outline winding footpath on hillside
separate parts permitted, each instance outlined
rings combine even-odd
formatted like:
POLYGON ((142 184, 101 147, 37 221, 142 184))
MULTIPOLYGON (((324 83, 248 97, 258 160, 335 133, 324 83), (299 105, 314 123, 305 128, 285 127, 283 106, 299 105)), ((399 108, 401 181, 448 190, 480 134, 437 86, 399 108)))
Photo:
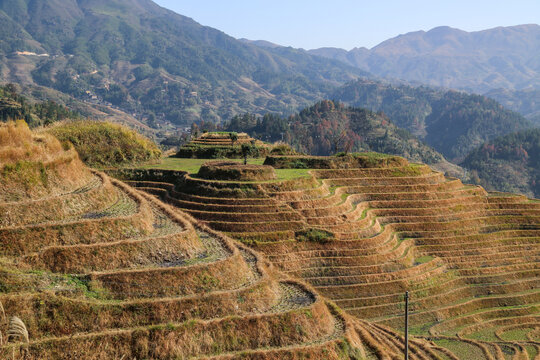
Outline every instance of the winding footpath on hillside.
MULTIPOLYGON (((210 180, 179 173, 160 177, 158 173, 136 173, 131 184, 158 196, 189 214, 210 228, 223 232, 263 254, 278 269, 292 278, 302 279, 352 317, 352 326, 365 345, 368 358, 400 358, 403 350, 403 292, 411 293, 411 343, 412 359, 540 359, 540 353, 540 276, 540 201, 512 194, 488 193, 480 187, 462 184, 458 179, 448 178, 425 165, 411 164, 400 158, 385 158, 370 165, 335 169, 312 169, 309 177, 278 181, 230 181, 210 180), (323 229, 334 233, 334 238, 323 241, 297 241, 294 233, 305 229, 323 229)), ((274 162, 299 160, 284 158, 274 162)))

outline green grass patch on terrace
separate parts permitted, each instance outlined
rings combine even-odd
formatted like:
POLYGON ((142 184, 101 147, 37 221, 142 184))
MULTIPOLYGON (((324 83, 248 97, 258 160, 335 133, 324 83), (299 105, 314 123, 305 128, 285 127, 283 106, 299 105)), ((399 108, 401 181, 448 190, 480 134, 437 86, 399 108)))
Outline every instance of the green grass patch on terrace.
MULTIPOLYGON (((156 164, 150 164, 144 165, 138 168, 145 169, 159 169, 166 170, 185 171, 192 175, 196 175, 203 164, 210 161, 216 161, 220 159, 204 159, 184 158, 168 157, 162 159, 160 163, 156 164)), ((309 169, 275 169, 276 179, 272 181, 281 181, 294 179, 297 178, 308 177, 312 176, 308 173, 309 169)), ((263 165, 265 158, 249 158, 247 163, 251 165, 263 165)), ((228 161, 238 162, 239 164, 243 164, 243 159, 225 159, 228 161)))
POLYGON ((502 338, 507 341, 527 341, 527 333, 531 331, 534 326, 535 325, 531 325, 530 329, 526 327, 522 329, 514 329, 503 332, 501 335, 502 338))
POLYGON ((48 187, 48 174, 45 166, 42 161, 35 162, 23 160, 12 164, 6 164, 2 167, 0 167, 0 180, 5 181, 9 180, 17 182, 23 185, 27 190, 39 184, 45 187, 48 187))
POLYGON ((313 228, 309 228, 309 229, 297 231, 295 234, 297 241, 302 241, 313 242, 322 244, 330 242, 334 239, 334 234, 328 231, 320 229, 313 228))
POLYGON ((228 135, 234 132, 220 131, 213 131, 211 132, 206 133, 209 134, 213 134, 224 135, 228 135))
POLYGON ((275 169, 276 177, 277 180, 289 180, 297 178, 306 177, 310 177, 310 174, 308 173, 309 169, 275 169))
POLYGON ((434 259, 434 257, 429 255, 424 255, 426 256, 421 256, 415 259, 415 263, 418 264, 423 264, 428 262, 434 259))
POLYGON ((489 192, 488 193, 488 197, 519 197, 522 196, 518 194, 503 192, 491 191, 489 192))
POLYGON ((528 354, 530 359, 535 359, 535 355, 536 357, 538 354, 536 348, 531 345, 526 345, 524 346, 528 354))
POLYGON ((420 336, 424 336, 429 334, 429 330, 432 326, 436 324, 436 322, 432 321, 434 322, 429 322, 415 325, 409 326, 409 330, 410 334, 420 336))
POLYGON ((396 156, 382 153, 374 152, 355 152, 351 153, 339 152, 333 156, 340 157, 348 156, 357 157, 364 157, 372 159, 382 159, 394 157, 396 156))
POLYGON ((421 166, 420 164, 409 164, 408 166, 401 168, 396 169, 392 172, 391 176, 394 177, 417 177, 421 175, 422 175, 421 166))
POLYGON ((438 339, 433 341, 440 346, 446 348, 454 353, 459 359, 468 360, 473 360, 484 359, 485 357, 481 349, 478 347, 459 340, 442 339, 438 339))
MULTIPOLYGON (((167 158, 162 158, 161 162, 156 164, 150 164, 139 167, 145 169, 161 169, 166 170, 185 171, 192 175, 197 174, 202 164, 211 161, 216 161, 220 159, 203 159, 187 158, 165 157, 167 158)), ((264 161, 264 158, 255 158, 253 159, 248 159, 248 164, 258 165, 262 165, 264 161)), ((243 159, 225 159, 228 161, 243 163, 243 159)))
POLYGON ((494 332, 495 328, 486 328, 488 329, 483 329, 479 331, 468 334, 466 337, 471 339, 490 342, 495 342, 500 340, 495 336, 494 332))

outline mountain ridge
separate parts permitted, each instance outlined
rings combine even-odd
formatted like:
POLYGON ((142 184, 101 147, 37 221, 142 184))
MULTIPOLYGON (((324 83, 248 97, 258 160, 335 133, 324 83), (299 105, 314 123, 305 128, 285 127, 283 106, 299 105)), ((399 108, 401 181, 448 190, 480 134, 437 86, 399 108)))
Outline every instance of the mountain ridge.
POLYGON ((420 82, 431 85, 456 88, 481 93, 498 88, 520 89, 529 86, 540 87, 540 70, 538 54, 540 49, 540 25, 534 23, 469 32, 445 26, 437 27, 427 31, 418 31, 406 33, 387 40, 370 49, 356 48, 349 50, 326 48, 309 50, 310 53, 343 61, 379 76, 420 82))
POLYGON ((215 121, 229 118, 235 114, 248 111, 261 113, 270 111, 288 114, 317 100, 328 88, 368 74, 358 69, 335 60, 321 58, 300 50, 289 48, 264 49, 235 39, 219 30, 200 25, 192 19, 163 8, 149 0, 79 1, 70 0, 34 1, 30 8, 28 0, 6 1, 0 1, 0 23, 3 27, 0 45, 0 80, 50 87, 81 99, 95 96, 99 101, 115 105, 142 118, 155 114, 159 119, 177 124, 187 124, 203 118, 215 121), (43 55, 36 57, 30 52, 43 55))

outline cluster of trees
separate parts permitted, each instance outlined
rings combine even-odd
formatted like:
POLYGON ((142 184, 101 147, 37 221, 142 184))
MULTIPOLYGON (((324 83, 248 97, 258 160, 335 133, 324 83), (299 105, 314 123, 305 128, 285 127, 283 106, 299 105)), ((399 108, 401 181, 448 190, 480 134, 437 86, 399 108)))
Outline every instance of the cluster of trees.
POLYGON ((48 101, 32 104, 23 96, 17 93, 16 85, 9 84, 4 86, 0 86, 0 120, 4 121, 22 119, 31 127, 47 125, 60 120, 68 119, 79 118, 79 115, 65 107, 52 101, 48 101))
POLYGON ((375 113, 365 109, 349 107, 337 101, 326 100, 318 102, 295 115, 286 118, 273 114, 267 114, 262 117, 251 114, 247 114, 235 116, 225 126, 226 130, 248 132, 251 136, 267 141, 283 141, 292 145, 294 149, 300 152, 317 155, 327 155, 343 152, 374 151, 404 156, 415 161, 422 161, 428 163, 435 163, 442 160, 442 156, 434 150, 417 139, 407 131, 396 127, 383 113, 375 113))
POLYGON ((271 142, 286 140, 290 140, 290 133, 291 129, 288 119, 275 114, 268 113, 261 117, 250 113, 244 113, 246 114, 233 116, 225 127, 229 131, 248 132, 253 137, 264 141, 271 142))

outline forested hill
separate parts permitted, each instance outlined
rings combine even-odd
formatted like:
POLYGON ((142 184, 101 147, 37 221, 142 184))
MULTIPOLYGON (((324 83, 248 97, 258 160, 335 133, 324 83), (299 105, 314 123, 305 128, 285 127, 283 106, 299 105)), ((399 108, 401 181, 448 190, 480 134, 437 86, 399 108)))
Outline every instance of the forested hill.
POLYGON ((70 119, 79 118, 78 114, 61 105, 51 101, 32 103, 29 100, 17 93, 15 86, 10 84, 5 86, 0 86, 0 121, 17 120, 24 120, 30 127, 34 127, 46 125, 62 120, 70 118, 70 119))
POLYGON ((505 134, 533 127, 531 123, 521 115, 506 109, 494 100, 478 95, 473 95, 461 92, 435 89, 427 87, 416 87, 404 85, 395 85, 367 80, 358 80, 349 83, 338 89, 333 93, 332 98, 356 106, 384 112, 397 126, 407 129, 440 152, 447 158, 457 161, 461 160, 471 151, 486 141, 505 134))
POLYGON ((206 120, 230 119, 233 115, 244 112, 263 113, 270 111, 289 114, 318 100, 332 87, 367 74, 361 70, 337 61, 311 55, 304 51, 290 48, 265 49, 235 39, 217 30, 200 25, 191 19, 162 8, 148 0, 0 0, 0 52, 1 80, 6 82, 33 83, 57 89, 81 99, 115 105, 141 118, 157 116, 157 121, 165 119, 177 124, 189 123, 202 118, 206 120))
POLYGON ((510 192, 519 192, 532 197, 540 198, 540 129, 532 129, 503 136, 486 143, 471 153, 462 164, 472 171, 477 182, 489 189, 510 192))
POLYGON ((492 98, 499 102, 506 107, 523 115, 535 124, 540 126, 540 89, 529 88, 515 91, 500 88, 500 89, 493 90, 485 94, 485 96, 492 98))
POLYGON ((361 108, 348 107, 341 103, 335 101, 325 100, 303 110, 297 114, 286 118, 268 114, 261 118, 250 114, 235 117, 228 123, 227 131, 245 131, 254 137, 269 141, 277 141, 282 139, 293 146, 297 150, 308 154, 319 155, 328 155, 344 151, 352 152, 365 151, 372 151, 403 156, 411 160, 434 164, 444 161, 443 157, 435 150, 421 142, 406 130, 396 127, 386 116, 361 108))

